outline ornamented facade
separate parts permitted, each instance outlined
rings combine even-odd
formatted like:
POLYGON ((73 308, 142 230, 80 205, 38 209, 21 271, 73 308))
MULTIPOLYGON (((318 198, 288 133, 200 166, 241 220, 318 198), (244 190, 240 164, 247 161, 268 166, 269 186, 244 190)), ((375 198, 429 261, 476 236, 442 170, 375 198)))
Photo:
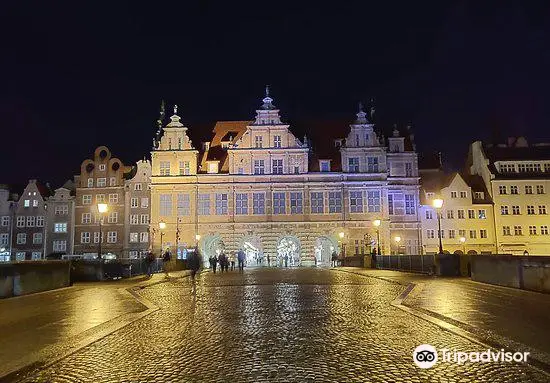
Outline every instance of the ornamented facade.
POLYGON ((400 237, 402 245, 408 253, 418 253, 420 249, 419 188, 417 157, 410 143, 395 129, 387 144, 361 108, 345 139, 337 140, 339 158, 318 158, 319 163, 312 166, 313 158, 307 138, 300 140, 292 132, 289 125, 282 122, 279 113, 267 91, 253 121, 217 122, 213 132, 215 137, 199 151, 189 138, 176 109, 154 142, 152 155, 151 196, 151 226, 155 233, 153 244, 155 249, 168 247, 179 253, 198 243, 205 258, 222 250, 230 253, 244 248, 249 263, 280 264, 286 261, 289 265, 328 264, 333 251, 347 255, 368 254, 377 243, 375 220, 380 220, 380 243, 383 253, 393 252, 391 238, 400 237), (160 240, 160 222, 165 226, 160 240))

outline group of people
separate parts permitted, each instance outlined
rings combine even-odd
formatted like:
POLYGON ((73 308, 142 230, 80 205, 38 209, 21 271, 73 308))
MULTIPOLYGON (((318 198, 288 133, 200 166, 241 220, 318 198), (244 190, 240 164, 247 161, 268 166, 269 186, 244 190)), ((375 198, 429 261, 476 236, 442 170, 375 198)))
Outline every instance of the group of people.
POLYGON ((228 272, 230 267, 231 271, 235 270, 235 264, 237 263, 240 272, 244 271, 245 261, 246 256, 242 249, 235 253, 231 253, 228 257, 223 251, 217 256, 215 254, 210 257, 209 258, 210 267, 215 274, 216 272, 218 263, 219 264, 222 272, 228 272))

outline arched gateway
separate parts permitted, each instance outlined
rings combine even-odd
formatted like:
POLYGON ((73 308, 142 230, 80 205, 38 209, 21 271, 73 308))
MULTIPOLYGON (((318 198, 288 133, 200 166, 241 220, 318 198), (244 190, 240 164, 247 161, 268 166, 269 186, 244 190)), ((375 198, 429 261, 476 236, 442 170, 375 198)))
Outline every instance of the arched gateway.
POLYGON ((299 239, 293 236, 286 236, 279 239, 277 246, 277 266, 299 266, 300 262, 301 248, 299 239))

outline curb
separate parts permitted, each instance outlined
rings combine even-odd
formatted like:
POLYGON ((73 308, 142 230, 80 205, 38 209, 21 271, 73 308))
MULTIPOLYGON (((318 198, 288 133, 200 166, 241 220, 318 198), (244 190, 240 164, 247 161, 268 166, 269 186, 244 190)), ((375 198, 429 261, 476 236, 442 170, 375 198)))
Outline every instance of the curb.
POLYGON ((392 301, 390 305, 433 324, 445 330, 489 349, 513 348, 530 352, 529 358, 527 363, 530 367, 534 368, 546 376, 550 377, 550 355, 521 343, 502 336, 481 336, 474 333, 477 329, 464 323, 453 320, 444 316, 428 310, 415 308, 407 305, 404 301, 412 294, 419 294, 424 286, 420 283, 410 283, 406 284, 402 283, 382 277, 364 274, 347 270, 334 270, 366 277, 376 278, 391 283, 406 286, 405 290, 392 301), (467 327, 468 329, 463 328, 459 326, 467 327))
POLYGON ((187 278, 191 274, 187 274, 177 277, 171 277, 152 282, 144 282, 131 286, 118 288, 118 291, 124 294, 129 294, 139 303, 144 307, 144 311, 123 314, 106 322, 93 327, 75 336, 70 345, 60 346, 53 345, 34 353, 27 359, 31 362, 16 367, 9 372, 0 377, 0 382, 16 382, 24 378, 30 374, 39 370, 47 368, 68 357, 78 351, 149 315, 161 309, 156 304, 141 296, 136 292, 142 289, 162 283, 168 282, 172 280, 187 278))

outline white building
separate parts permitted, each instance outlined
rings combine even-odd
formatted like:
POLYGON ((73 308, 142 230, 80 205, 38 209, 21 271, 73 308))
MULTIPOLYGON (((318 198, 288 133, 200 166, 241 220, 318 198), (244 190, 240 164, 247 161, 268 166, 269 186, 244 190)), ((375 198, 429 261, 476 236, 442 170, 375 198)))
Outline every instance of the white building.
POLYGON ((422 241, 425 254, 434 254, 439 253, 438 214, 441 215, 441 239, 444 253, 467 254, 488 254, 496 252, 493 213, 493 204, 480 177, 476 176, 464 176, 458 173, 447 175, 442 172, 431 172, 422 174, 421 204, 420 213, 422 225, 422 241), (435 198, 443 199, 443 205, 439 212, 432 204, 435 198))
POLYGON ((398 250, 390 238, 400 237, 402 251, 413 254, 420 252, 419 185, 417 157, 409 141, 395 129, 387 144, 360 108, 356 121, 349 126, 347 137, 335 140, 337 158, 313 154, 307 139, 300 140, 292 132, 289 125, 282 122, 279 113, 267 91, 253 121, 218 122, 213 131, 214 137, 199 150, 192 143, 176 109, 155 144, 152 155, 151 198, 151 226, 156 233, 152 248, 171 247, 173 251, 198 244, 205 258, 224 249, 231 252, 244 248, 249 263, 283 264, 285 260, 291 265, 321 263, 328 263, 333 251, 350 255, 368 254, 376 243, 377 236, 373 221, 380 220, 380 244, 383 254, 398 250), (167 226, 162 232, 164 243, 160 244, 159 225, 161 221, 167 226))
POLYGON ((468 163, 470 173, 478 175, 482 178, 494 204, 495 211, 494 215, 498 253, 541 255, 548 255, 550 251, 550 220, 547 213, 550 205, 550 143, 529 145, 523 137, 518 138, 510 138, 506 144, 494 145, 488 145, 478 141, 473 143, 470 148, 468 163))

